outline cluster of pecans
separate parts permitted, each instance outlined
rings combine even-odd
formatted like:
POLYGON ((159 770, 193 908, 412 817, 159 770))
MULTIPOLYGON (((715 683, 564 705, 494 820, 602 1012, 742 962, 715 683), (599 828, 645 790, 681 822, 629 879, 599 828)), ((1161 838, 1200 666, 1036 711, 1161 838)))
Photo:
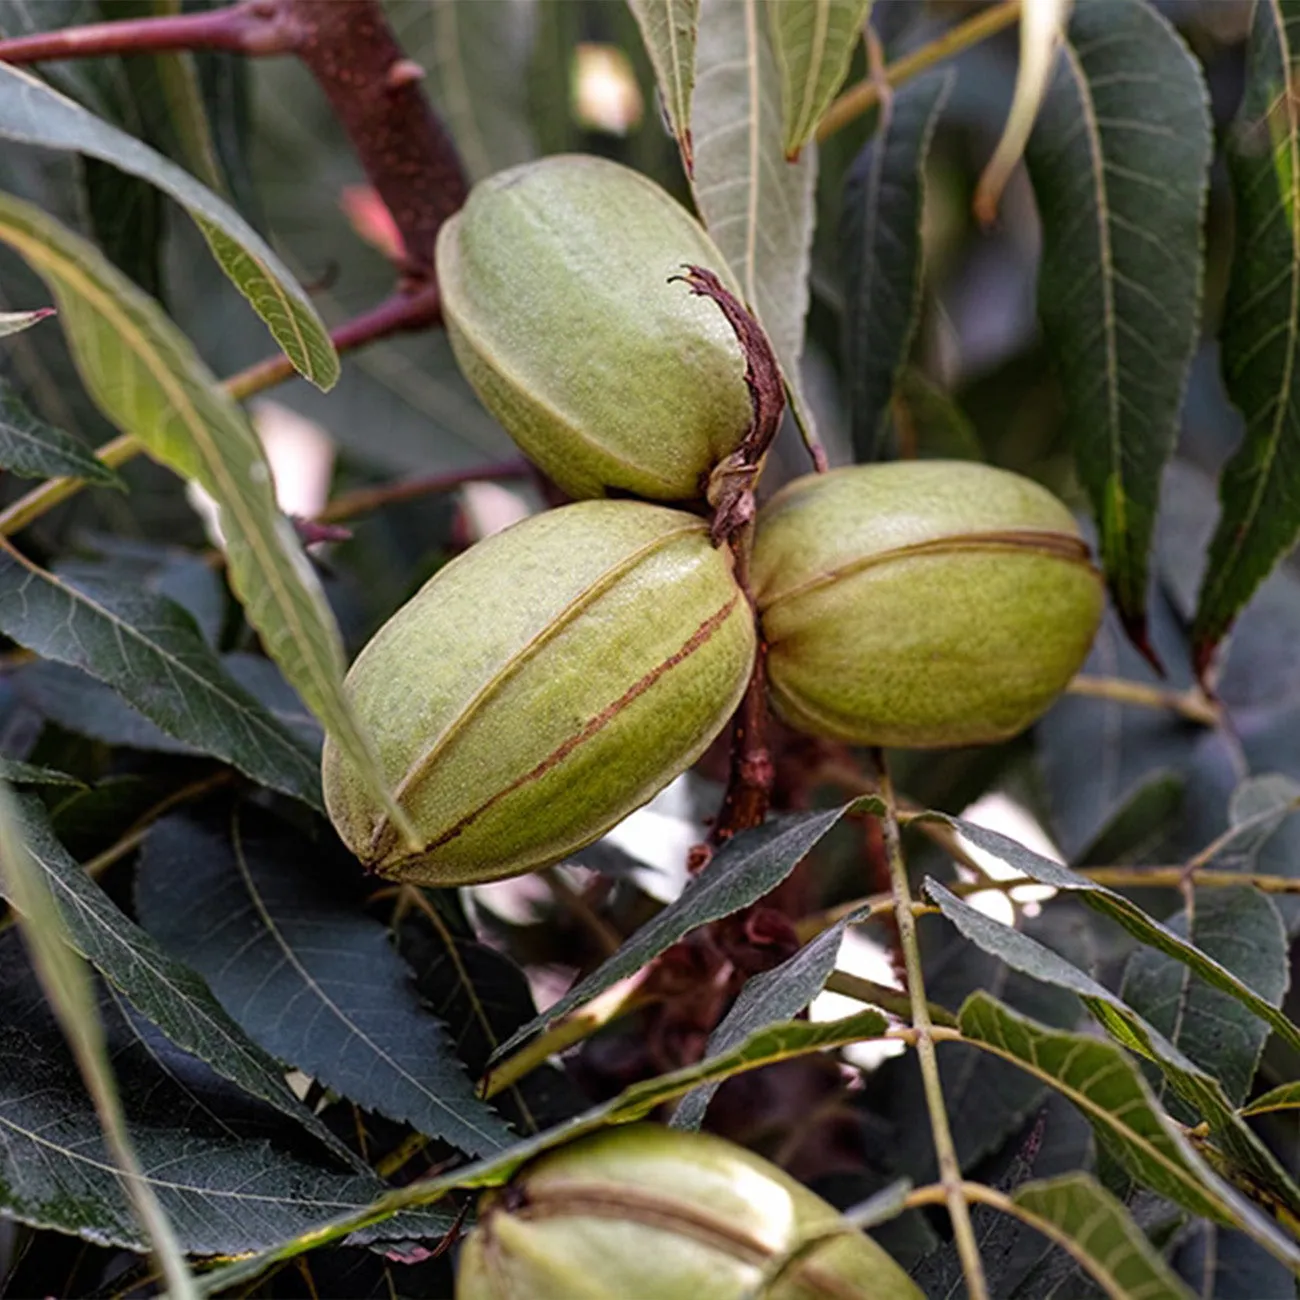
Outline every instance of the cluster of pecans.
MULTIPOLYGON (((337 831, 365 866, 394 879, 435 886, 478 883, 544 867, 591 843, 696 761, 739 706, 763 638, 771 703, 796 729, 852 743, 915 748, 990 742, 1019 732, 1046 708, 1083 662, 1101 614, 1102 586, 1068 510, 1034 482, 977 464, 921 462, 851 467, 807 476, 782 489, 758 515, 750 559, 751 599, 737 582, 734 554, 699 510, 716 467, 735 458, 755 418, 742 343, 719 304, 678 284, 682 267, 703 268, 738 301, 740 293, 709 236, 681 206, 643 176, 598 158, 561 156, 513 169, 481 183, 439 236, 437 266, 444 316, 460 367, 482 400, 537 466, 574 500, 480 542, 439 572, 375 635, 351 668, 347 685, 390 787, 421 838, 413 852, 338 748, 327 743, 322 769, 327 806, 337 831)), ((528 1165, 504 1191, 487 1196, 458 1272, 458 1300, 707 1296, 735 1300, 765 1281, 772 1300, 831 1297, 913 1300, 921 1293, 885 1253, 825 1203, 763 1160, 720 1140, 641 1125, 590 1137, 528 1165)))
POLYGON ((541 868, 594 841, 696 761, 723 728, 745 692, 762 630, 772 704, 797 729, 852 743, 920 748, 991 742, 1021 731, 1047 707, 1084 660, 1101 614, 1102 586, 1068 510, 1036 483, 983 465, 932 461, 849 467, 792 482, 760 512, 753 545, 752 588, 762 629, 734 576, 732 555, 700 515, 659 503, 698 505, 712 470, 739 447, 753 419, 742 346, 718 305, 677 283, 683 265, 708 268, 738 298, 724 259, 694 217, 643 175, 596 157, 557 156, 500 173, 480 184, 438 238, 437 267, 445 320, 461 371, 520 447, 574 501, 481 542, 444 568, 378 632, 348 673, 352 699, 376 744, 382 771, 423 841, 413 853, 339 750, 327 744, 323 767, 326 802, 338 832, 363 863, 386 876, 435 886, 475 883, 541 868))

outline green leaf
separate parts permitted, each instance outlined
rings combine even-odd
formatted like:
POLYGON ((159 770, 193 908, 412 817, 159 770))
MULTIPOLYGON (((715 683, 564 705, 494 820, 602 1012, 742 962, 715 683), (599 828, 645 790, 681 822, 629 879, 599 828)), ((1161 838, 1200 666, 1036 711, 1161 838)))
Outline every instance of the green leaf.
POLYGON ((1300 469, 1295 468, 1300 437, 1300 109, 1290 81, 1300 50, 1300 5, 1293 0, 1262 0, 1254 6, 1247 56, 1246 84, 1239 115, 1226 143, 1234 201, 1234 254, 1222 329, 1222 368, 1229 396, 1245 418, 1245 440, 1224 469, 1220 484, 1221 514, 1210 548, 1193 629, 1194 656, 1201 670, 1241 609, 1300 534, 1300 469))
POLYGON ((327 390, 338 379, 339 360, 324 326, 305 292, 262 239, 232 208, 182 170, 133 137, 97 117, 31 75, 7 65, 0 65, 0 136, 25 144, 88 155, 148 181, 177 201, 191 214, 223 269, 248 300, 299 372, 319 387, 327 390))
MULTIPOLYGON (((1186 965, 1150 948, 1141 948, 1128 961, 1121 990, 1122 998, 1206 1072, 1217 1076, 1230 1103, 1239 1106, 1249 1092, 1268 1033, 1268 1027, 1240 1002, 1195 977, 1186 965)), ((1190 928, 1186 910, 1165 922, 1169 929, 1221 964, 1275 1005, 1280 1006, 1288 983, 1288 944, 1280 915, 1268 897, 1253 888, 1197 889, 1190 928)), ((1163 1084, 1156 1089, 1163 1102, 1163 1084)))
POLYGON ((1189 967, 1211 986, 1231 996, 1272 1027, 1289 1044, 1300 1051, 1300 1030, 1265 996, 1239 979, 1232 971, 1156 921, 1126 897, 1033 852, 1004 836, 967 822, 937 814, 925 814, 946 822, 965 838, 1036 881, 1077 894, 1084 903, 1118 923, 1138 941, 1189 967))
POLYGON ((172 602, 138 586, 95 580, 74 586, 39 568, 11 549, 0 549, 0 631, 48 660, 79 668, 114 688, 131 705, 168 734, 199 751, 217 756, 256 780, 319 807, 321 803, 319 768, 310 750, 231 679, 187 612, 172 602))
POLYGON ((628 0, 629 7, 640 29, 645 46, 653 65, 664 107, 673 134, 677 141, 686 173, 689 178, 694 170, 693 137, 691 123, 691 102, 696 74, 696 44, 701 0, 628 0))
POLYGON ((84 787, 84 783, 77 778, 47 767, 31 764, 6 757, 0 755, 0 778, 14 786, 32 785, 84 787))
POLYGON ((790 4, 782 0, 766 0, 772 43, 780 73, 782 105, 783 147, 787 158, 796 159, 803 147, 813 139, 820 119, 842 85, 848 73, 851 59, 869 18, 872 0, 809 0, 802 4, 790 4))
MULTIPOLYGON (((794 1021, 770 1025, 728 1052, 653 1079, 634 1084, 615 1097, 500 1154, 487 1157, 444 1176, 433 1178, 388 1192, 359 1213, 343 1215, 249 1259, 215 1269, 200 1280, 201 1293, 209 1296, 255 1279, 270 1266, 385 1221, 404 1209, 434 1205, 456 1189, 501 1186, 521 1165, 548 1150, 609 1124, 635 1121, 699 1085, 815 1052, 880 1038, 889 1024, 881 1013, 871 1010, 839 1020, 817 1023, 794 1021)), ((384 1237, 392 1239, 396 1234, 387 1230, 384 1237)))
POLYGON ((95 456, 94 452, 77 438, 40 420, 26 406, 8 381, 0 377, 0 467, 28 478, 67 476, 118 488, 125 488, 119 476, 95 456))
POLYGON ((494 1053, 498 1058, 538 1029, 555 1023, 571 1010, 639 970, 695 928, 731 914, 757 901, 783 880, 847 810, 848 805, 827 811, 770 819, 764 826, 740 833, 726 843, 681 895, 629 938, 611 957, 580 981, 543 1014, 521 1028, 494 1053))
POLYGON ((983 461, 985 454, 974 425, 953 396, 916 367, 904 364, 897 378, 889 411, 892 421, 893 446, 899 458, 962 460, 983 461))
MULTIPOLYGON (((726 1052, 771 1023, 792 1018, 806 1007, 821 991, 834 968, 846 927, 863 919, 865 912, 860 911, 845 917, 815 937, 785 962, 748 980, 742 988, 731 1008, 709 1037, 705 1055, 711 1056, 726 1052)), ((718 1085, 710 1084, 698 1088, 683 1098, 673 1115, 672 1127, 695 1130, 699 1128, 718 1085)))
POLYGON ((920 314, 922 294, 922 254, 921 219, 925 188, 924 173, 933 133, 956 77, 951 70, 924 76, 900 88, 884 108, 875 134, 863 147, 846 178, 841 223, 841 251, 845 293, 843 356, 855 459, 863 462, 876 459, 894 391, 907 361, 920 314))
MULTIPOLYGON (((0 785, 0 883, 21 920, 23 933, 37 980, 93 1104, 93 1111, 129 1202, 175 1300, 190 1300, 196 1293, 175 1233, 152 1188, 143 1177, 141 1165, 128 1132, 105 1033, 94 998, 89 971, 75 951, 49 883, 26 844, 18 810, 6 786, 0 785)), ((5 936, 11 952, 18 949, 12 935, 5 936)), ((27 1055, 45 1061, 26 1043, 27 1055)), ((13 1155, 11 1143, 5 1142, 6 1155, 13 1155)))
POLYGON ((1192 1300, 1191 1292, 1174 1274, 1121 1204, 1087 1174, 1076 1173, 1048 1180, 1027 1183, 1016 1189, 1010 1199, 1031 1225, 1046 1233, 1079 1263, 1112 1300, 1192 1300))
POLYGON ((1203 1174, 1169 1131, 1174 1123, 1162 1115, 1133 1062, 1114 1044, 1088 1036, 1047 1030, 1014 1012, 986 994, 976 993, 967 1000, 960 1012, 961 1031, 965 1039, 990 1046, 1009 1059, 1017 1061, 1072 1101, 1092 1124, 1100 1140, 1144 1184, 1196 1214, 1223 1222, 1229 1217, 1215 1192, 1206 1186, 1203 1174))
MULTIPOLYGON (((110 266, 94 248, 24 202, 0 194, 0 241, 14 247, 51 287, 60 306, 62 325, 86 385, 103 412, 123 431, 141 439, 149 453, 183 475, 197 480, 218 503, 232 586, 272 657, 382 800, 396 825, 407 828, 407 820, 392 800, 342 688, 343 657, 338 630, 319 585, 292 530, 276 506, 270 470, 259 442, 237 404, 215 383, 183 337, 153 303, 110 266)), ((0 107, 8 71, 0 65, 0 107)))
POLYGON ((1300 1108, 1300 1082, 1283 1083, 1271 1089, 1242 1108, 1240 1112, 1242 1116, 1254 1116, 1273 1112, 1300 1108))
POLYGON ((126 916, 59 843, 40 804, 28 796, 18 803, 18 819, 33 859, 56 900, 72 946, 142 1014, 148 1018, 179 1047, 202 1060, 216 1072, 312 1132, 337 1157, 355 1166, 356 1160, 331 1132, 291 1094, 278 1063, 260 1049, 225 1012, 202 979, 188 966, 170 958, 148 934, 126 916))
POLYGON ((151 828, 137 878, 136 903, 142 924, 165 947, 199 971, 227 1011, 262 1048, 350 1100, 477 1156, 507 1147, 515 1140, 499 1116, 476 1094, 443 1026, 421 1003, 404 962, 392 946, 385 927, 364 913, 356 865, 332 838, 316 843, 248 807, 209 818, 169 817, 151 828))
MULTIPOLYGON (((145 1181, 171 1221, 184 1251, 195 1254, 231 1254, 264 1248, 305 1231, 323 1219, 363 1207, 385 1190, 375 1174, 339 1174, 273 1144, 278 1116, 259 1107, 173 1045, 101 987, 98 1008, 117 1075, 126 1121, 145 1181)), ((140 1252, 147 1245, 132 1219, 121 1185, 121 1166, 103 1142, 98 1119, 47 1006, 11 933, 0 937, 0 1136, 0 1204, 8 1218, 140 1252)), ((439 1238, 450 1225, 450 1216, 434 1211, 405 1216, 390 1225, 397 1239, 439 1238)))
POLYGON ((0 312, 0 339, 28 329, 35 324, 56 314, 55 308, 47 307, 28 311, 10 312, 0 312))
POLYGON ((747 305, 759 318, 777 355, 798 419, 809 428, 799 369, 809 297, 807 284, 814 213, 815 151, 809 150, 797 164, 786 163, 782 146, 780 97, 775 61, 757 0, 702 0, 699 17, 696 82, 692 97, 692 124, 694 151, 693 193, 703 221, 740 285, 747 305))
POLYGON ((1197 64, 1166 20, 1144 0, 1090 0, 1075 6, 1062 52, 1025 155, 1044 230, 1038 301, 1048 346, 1062 383, 1076 461, 1098 520, 1101 556, 1118 610, 1138 644, 1144 644, 1148 566, 1161 472, 1173 446, 1187 372, 1199 327, 1202 275, 1201 229, 1212 146, 1207 97, 1197 64))
POLYGON ((957 898, 935 881, 926 881, 926 891, 966 938, 1026 974, 1077 993, 1104 1028, 1119 1042, 1155 1065, 1182 1099, 1207 1121, 1215 1139, 1234 1165, 1300 1214, 1300 1192, 1270 1151, 1238 1117, 1217 1076, 1200 1068, 1116 995, 1058 955, 1016 929, 996 921, 957 898))
POLYGON ((393 11, 395 17, 409 19, 402 27, 403 45, 412 58, 428 69, 431 94, 471 178, 475 180, 534 157, 535 149, 527 113, 525 69, 529 50, 515 0, 477 0, 469 5, 456 0, 432 0, 428 5, 402 6, 393 11))

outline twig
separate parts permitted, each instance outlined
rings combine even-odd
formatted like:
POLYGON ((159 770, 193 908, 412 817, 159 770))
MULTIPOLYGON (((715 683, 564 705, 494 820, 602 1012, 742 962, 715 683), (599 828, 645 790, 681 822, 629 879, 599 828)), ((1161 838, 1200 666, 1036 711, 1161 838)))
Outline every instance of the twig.
POLYGON ((750 680, 740 706, 733 717, 729 779, 722 805, 710 833, 710 843, 716 846, 724 843, 740 831, 761 825, 767 813, 774 776, 773 762, 765 741, 766 711, 765 647, 760 643, 750 680))
POLYGON ((886 811, 882 821, 889 862, 899 940, 904 957, 917 1055, 927 1102, 940 1179, 970 1300, 989 1300, 981 1259, 963 1189, 961 1170, 951 1132, 934 1045, 934 1029, 926 996, 920 950, 906 865, 903 859, 894 790, 883 751, 875 750, 875 760, 886 811))
POLYGON ((353 519, 387 506, 449 491, 472 482, 532 477, 535 471, 527 461, 517 458, 475 468, 414 477, 372 487, 360 488, 340 495, 330 502, 315 517, 314 524, 327 524, 353 519))
POLYGON ((539 872, 558 905, 569 912, 593 941, 604 957, 608 957, 617 952, 622 943, 622 937, 591 906, 581 892, 573 887, 557 867, 548 867, 539 872))
POLYGON ((302 36, 285 5, 275 0, 251 0, 211 11, 95 23, 0 40, 0 60, 14 65, 99 56, 196 50, 223 50, 254 56, 291 53, 302 36))
POLYGON ((1171 710, 1192 721, 1216 728, 1222 721, 1222 712, 1216 704, 1197 688, 1182 691, 1153 686, 1127 679, 1089 675, 1081 675, 1074 678, 1067 687, 1067 693, 1149 708, 1171 710))
MULTIPOLYGON (((396 295, 379 306, 331 331, 331 338, 338 351, 344 352, 399 332, 423 328, 439 320, 437 290, 429 287, 418 293, 396 295)), ((45 481, 0 512, 0 536, 10 536, 22 530, 53 508, 80 492, 87 480, 72 478, 53 478, 45 481)), ((291 364, 283 355, 277 355, 228 378, 222 385, 235 399, 242 399, 284 381, 295 373, 291 364)), ((122 434, 102 445, 95 453, 102 463, 114 468, 127 463, 145 450, 131 435, 122 434)))
MULTIPOLYGON (((969 19, 913 53, 884 68, 883 83, 895 88, 945 59, 993 35, 1014 23, 1019 16, 1020 0, 1003 0, 969 19)), ((842 94, 833 102, 819 124, 816 135, 818 141, 824 140, 875 105, 879 99, 881 80, 869 77, 842 94)))
POLYGON ((551 1057, 588 1038, 613 1020, 628 1014, 647 1003, 640 991, 643 973, 616 984, 488 1070, 480 1082, 480 1094, 488 1101, 516 1083, 551 1057))
POLYGON ((425 71, 402 54, 378 0, 287 0, 290 13, 303 32, 295 51, 328 98, 372 184, 389 211, 402 238, 410 274, 431 282, 435 239, 442 222, 464 203, 468 184, 453 142, 434 113, 421 85, 425 71))
MULTIPOLYGON (((836 968, 831 974, 825 986, 826 990, 881 1009, 904 1020, 911 1021, 912 1003, 907 993, 836 968)), ((956 1028, 959 1023, 953 1014, 937 1004, 928 1003, 930 1018, 933 1024, 956 1028)))

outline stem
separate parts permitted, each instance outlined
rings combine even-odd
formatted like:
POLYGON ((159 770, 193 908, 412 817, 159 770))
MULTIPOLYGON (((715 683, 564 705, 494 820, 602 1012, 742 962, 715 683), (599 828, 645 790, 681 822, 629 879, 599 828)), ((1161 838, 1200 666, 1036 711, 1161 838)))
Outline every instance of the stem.
POLYGON ((1195 688, 1184 691, 1172 690, 1120 678, 1088 675, 1074 677, 1066 689, 1069 694, 1105 699, 1146 708, 1171 710, 1191 720, 1213 728, 1222 722, 1221 710, 1201 691, 1195 688))
POLYGON ((57 60, 125 54, 158 53, 204 49, 230 51, 254 56, 290 53, 302 36, 283 4, 253 1, 215 10, 90 24, 0 40, 0 60, 15 65, 57 60))
POLYGON ((469 187, 454 144, 433 111, 421 86, 424 70, 402 54, 378 0, 287 0, 288 11, 303 33, 295 52, 322 88, 375 189, 391 214, 402 238, 410 272, 419 279, 432 281, 435 238, 444 220, 463 204, 469 187))
POLYGON ((970 1300, 988 1300, 988 1293, 981 1260, 963 1190, 962 1178, 944 1099, 934 1043, 934 1028, 925 992, 922 964, 906 866, 903 858, 894 789, 883 751, 875 750, 875 758, 880 777, 880 792, 887 807, 882 822, 888 856, 899 941, 904 957, 917 1055, 923 1081, 940 1177, 970 1300))
MULTIPOLYGON (((729 781, 723 803, 710 835, 710 843, 720 846, 740 831, 761 825, 767 813, 774 776, 773 762, 765 741, 767 711, 765 668, 765 649, 760 642, 749 684, 733 719, 729 781)), ((751 599, 747 583, 744 588, 746 598, 751 599)))
MULTIPOLYGON (((390 335, 435 324, 440 318, 436 289, 428 287, 419 292, 396 295, 330 333, 337 351, 345 352, 390 335)), ((85 480, 73 478, 50 478, 0 512, 0 536, 12 536, 58 505, 80 492, 87 485, 85 480)), ((236 401, 289 379, 295 372, 287 358, 278 354, 227 379, 222 385, 236 401)), ((142 445, 129 434, 122 434, 99 447, 95 455, 105 464, 115 469, 145 451, 142 445)))
POLYGON ((1020 14, 1020 0, 1002 0, 1002 2, 982 11, 911 54, 887 66, 883 71, 883 78, 868 77, 835 99, 819 124, 816 137, 820 143, 879 102, 881 82, 895 88, 942 61, 1012 25, 1020 14))
POLYGON ((595 911, 581 892, 573 887, 557 867, 547 867, 539 873, 550 890, 557 905, 570 913, 595 944, 605 958, 617 952, 622 943, 622 936, 595 911))
POLYGON ((486 1101, 491 1099, 543 1064, 552 1056, 588 1038, 609 1023, 641 1007, 647 1001, 639 992, 641 978, 639 974, 615 985, 589 1002, 579 1011, 556 1024, 487 1071, 480 1082, 480 1093, 486 1101))
MULTIPOLYGON (((909 995, 901 991, 835 968, 826 982, 825 989, 865 1004, 877 1006, 888 1013, 910 1022, 912 1014, 912 1005, 909 995)), ((928 1008, 932 1023, 954 1028, 958 1025, 957 1018, 939 1004, 929 1003, 928 1008)))
POLYGON ((313 522, 318 523, 334 523, 352 519, 383 507, 449 491, 472 482, 532 477, 533 467, 522 459, 491 463, 482 467, 414 477, 372 487, 361 488, 340 495, 326 505, 313 522))

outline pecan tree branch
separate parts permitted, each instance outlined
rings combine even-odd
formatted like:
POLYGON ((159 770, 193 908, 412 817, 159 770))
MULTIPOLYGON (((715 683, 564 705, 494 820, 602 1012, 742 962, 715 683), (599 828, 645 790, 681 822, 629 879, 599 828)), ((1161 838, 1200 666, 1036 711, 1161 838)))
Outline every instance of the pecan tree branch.
POLYGON ((424 70, 403 55, 377 0, 283 0, 301 36, 295 51, 325 93, 377 193, 388 208, 403 239, 409 275, 426 281, 432 277, 434 241, 442 222, 463 204, 467 190, 465 175, 452 140, 436 116, 420 84, 424 70))
POLYGON ((248 0, 244 3, 209 11, 88 24, 0 40, 0 60, 14 65, 66 59, 137 53, 162 53, 187 50, 220 50, 252 55, 271 55, 293 52, 302 36, 283 0, 248 0))

